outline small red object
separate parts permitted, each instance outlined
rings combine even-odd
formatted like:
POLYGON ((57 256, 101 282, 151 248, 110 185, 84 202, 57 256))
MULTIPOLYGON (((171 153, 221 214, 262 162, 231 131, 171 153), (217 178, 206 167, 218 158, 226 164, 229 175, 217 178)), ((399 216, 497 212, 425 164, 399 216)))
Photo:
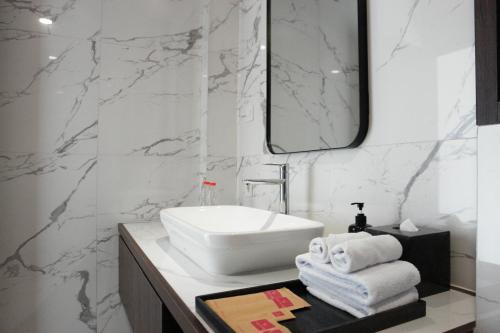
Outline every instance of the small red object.
POLYGON ((272 312, 272 315, 276 317, 280 317, 284 316, 284 313, 281 311, 274 311, 276 312, 272 312))
POLYGON ((284 308, 293 306, 293 304, 288 298, 284 297, 277 297, 272 299, 275 302, 279 309, 280 308, 284 308))
POLYGON ((261 320, 256 320, 251 322, 252 325, 258 330, 266 330, 275 327, 271 322, 266 319, 259 319, 261 320))
POLYGON ((280 294, 279 290, 269 290, 264 292, 265 296, 266 295, 268 299, 272 299, 278 297, 282 297, 281 292, 280 294))

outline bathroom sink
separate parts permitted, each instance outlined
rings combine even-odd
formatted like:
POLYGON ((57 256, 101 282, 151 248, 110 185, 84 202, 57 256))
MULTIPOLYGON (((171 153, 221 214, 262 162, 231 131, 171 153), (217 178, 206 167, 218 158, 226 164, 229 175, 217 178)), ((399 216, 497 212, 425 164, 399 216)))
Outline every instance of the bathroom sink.
POLYGON ((322 235, 324 227, 322 223, 288 215, 280 214, 264 210, 240 206, 208 206, 204 207, 185 207, 164 209, 160 213, 162 223, 169 235, 171 244, 207 271, 214 274, 221 274, 230 275, 250 271, 289 265, 293 264, 296 255, 306 252, 311 239, 322 235))

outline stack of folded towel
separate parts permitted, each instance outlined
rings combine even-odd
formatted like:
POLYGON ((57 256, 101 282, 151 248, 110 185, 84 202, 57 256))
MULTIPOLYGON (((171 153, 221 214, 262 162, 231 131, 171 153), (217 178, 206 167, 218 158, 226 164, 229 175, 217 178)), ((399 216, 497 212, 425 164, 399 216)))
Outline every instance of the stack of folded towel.
POLYGON ((359 233, 339 234, 313 239, 310 244, 309 252, 296 257, 296 264, 300 271, 299 278, 307 287, 308 291, 318 298, 359 318, 401 306, 418 300, 418 293, 415 287, 420 281, 420 275, 415 266, 408 262, 398 260, 402 254, 402 246, 396 238, 390 235, 373 236, 364 232, 359 233))

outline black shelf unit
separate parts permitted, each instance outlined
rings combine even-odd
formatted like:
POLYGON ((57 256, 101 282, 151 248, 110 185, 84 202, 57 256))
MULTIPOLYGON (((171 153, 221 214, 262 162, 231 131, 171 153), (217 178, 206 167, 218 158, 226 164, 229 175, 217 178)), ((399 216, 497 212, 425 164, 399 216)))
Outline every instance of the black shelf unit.
POLYGON ((500 4, 497 0, 475 0, 475 32, 476 76, 476 113, 477 125, 488 125, 500 123, 500 105, 499 80, 500 74, 498 68, 498 64, 499 26, 498 21, 500 4))

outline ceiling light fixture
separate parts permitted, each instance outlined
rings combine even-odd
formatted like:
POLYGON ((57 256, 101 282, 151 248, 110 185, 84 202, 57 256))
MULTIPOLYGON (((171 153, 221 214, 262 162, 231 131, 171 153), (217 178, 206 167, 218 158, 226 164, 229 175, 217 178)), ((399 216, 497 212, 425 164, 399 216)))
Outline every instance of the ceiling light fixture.
POLYGON ((39 18, 39 22, 42 24, 46 25, 50 25, 54 22, 52 20, 48 18, 42 17, 43 18, 39 18))

